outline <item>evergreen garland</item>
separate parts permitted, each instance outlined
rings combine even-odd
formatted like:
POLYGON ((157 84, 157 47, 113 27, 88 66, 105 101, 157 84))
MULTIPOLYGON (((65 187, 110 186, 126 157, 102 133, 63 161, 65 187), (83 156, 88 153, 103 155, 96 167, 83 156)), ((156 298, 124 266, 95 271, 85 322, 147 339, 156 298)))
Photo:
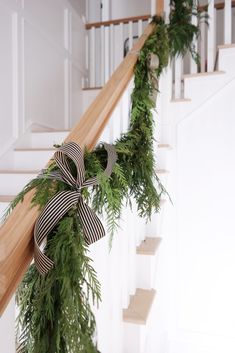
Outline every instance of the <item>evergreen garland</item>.
MULTIPOLYGON (((100 286, 88 255, 89 250, 84 242, 83 231, 77 215, 76 207, 73 208, 60 221, 48 237, 45 252, 55 264, 54 268, 46 275, 42 276, 38 273, 34 264, 30 266, 18 290, 16 299, 19 308, 18 327, 18 353, 98 353, 95 341, 95 319, 91 309, 91 301, 96 304, 101 299, 100 286)), ((156 89, 155 82, 167 65, 170 56, 184 54, 186 48, 190 49, 190 44, 193 38, 192 33, 197 34, 196 28, 182 36, 174 29, 177 21, 176 11, 170 15, 171 23, 167 26, 161 17, 154 17, 155 29, 146 42, 140 53, 134 72, 134 89, 131 97, 130 130, 121 136, 114 144, 118 157, 112 174, 109 178, 103 174, 105 168, 107 155, 102 143, 93 151, 85 151, 85 164, 86 178, 97 175, 100 183, 90 189, 82 189, 83 197, 90 203, 95 212, 107 215, 108 230, 112 237, 113 233, 117 226, 123 206, 134 198, 136 202, 139 215, 149 220, 153 212, 159 211, 161 195, 166 192, 157 176, 153 150, 154 132, 154 123, 152 114, 155 104, 151 97, 156 89), (156 54, 159 59, 159 67, 155 70, 151 69, 149 63, 151 54, 156 54)), ((21 201, 29 190, 37 188, 32 202, 42 208, 59 191, 68 190, 68 186, 62 182, 46 178, 49 171, 57 169, 53 162, 44 173, 44 177, 30 182, 11 204, 8 213, 21 201)), ((186 10, 184 14, 187 25, 191 19, 186 10)), ((175 5, 179 3, 184 7, 182 0, 176 0, 175 5)), ((76 170, 71 161, 71 166, 76 170)))

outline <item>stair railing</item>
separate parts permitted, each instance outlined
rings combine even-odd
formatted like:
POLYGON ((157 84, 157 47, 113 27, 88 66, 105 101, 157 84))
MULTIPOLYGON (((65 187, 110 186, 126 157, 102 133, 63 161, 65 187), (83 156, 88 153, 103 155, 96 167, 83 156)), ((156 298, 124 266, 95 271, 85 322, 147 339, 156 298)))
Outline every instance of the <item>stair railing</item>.
MULTIPOLYGON (((215 70, 217 62, 217 54, 218 46, 225 45, 231 45, 235 39, 233 17, 233 13, 235 6, 235 0, 227 0, 216 4, 214 0, 210 0, 207 5, 199 6, 199 11, 201 12, 202 18, 199 24, 201 34, 198 39, 194 41, 195 48, 200 57, 200 64, 196 64, 189 54, 184 57, 183 59, 179 57, 174 60, 172 64, 172 98, 176 100, 180 100, 188 97, 184 97, 184 80, 183 82, 184 75, 191 75, 199 73, 213 72, 215 70), (208 14, 208 18, 206 21, 202 19, 208 14)), ((192 17, 193 24, 197 24, 197 19, 192 17)))
POLYGON ((129 48, 132 48, 133 44, 141 35, 151 19, 151 15, 142 15, 144 16, 131 17, 96 23, 88 23, 86 26, 86 64, 87 76, 84 82, 84 88, 102 87, 108 80, 114 71, 124 58, 124 44, 127 39, 129 48))
MULTIPOLYGON (((35 190, 31 190, 25 197, 23 201, 17 205, 0 229, 0 313, 4 313, 3 312, 29 266, 33 257, 33 232, 35 221, 39 215, 39 211, 37 207, 32 207, 31 203, 35 190)), ((138 57, 138 53, 153 30, 154 24, 148 24, 143 33, 134 46, 113 74, 89 108, 68 136, 65 141, 73 141, 84 147, 91 149, 95 146, 116 107, 120 99, 130 82, 133 76, 133 70, 138 57)))

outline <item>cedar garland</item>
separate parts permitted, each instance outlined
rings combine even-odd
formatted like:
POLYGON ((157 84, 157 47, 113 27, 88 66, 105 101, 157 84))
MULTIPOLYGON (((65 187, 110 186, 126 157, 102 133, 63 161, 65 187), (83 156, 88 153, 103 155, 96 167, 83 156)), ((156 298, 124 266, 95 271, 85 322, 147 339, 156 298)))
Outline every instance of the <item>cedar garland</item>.
MULTIPOLYGON (((193 54, 192 40, 198 33, 198 27, 190 24, 191 18, 194 13, 190 0, 171 0, 170 24, 166 25, 162 17, 154 17, 155 29, 141 50, 134 72, 134 89, 131 97, 130 130, 121 136, 114 144, 118 158, 112 174, 109 178, 103 174, 106 163, 107 154, 102 143, 93 151, 85 151, 85 162, 86 178, 97 175, 100 183, 89 190, 82 190, 83 197, 90 203, 95 212, 107 215, 108 230, 111 235, 111 240, 118 223, 122 209, 133 197, 136 202, 139 216, 149 219, 153 213, 159 210, 161 197, 166 191, 157 177, 153 150, 154 132, 154 123, 152 113, 156 103, 152 100, 153 94, 157 89, 152 78, 158 78, 168 63, 169 58, 180 54, 184 55, 188 50, 193 54), (158 55, 159 61, 159 67, 153 71, 150 67, 149 62, 151 53, 158 55), (176 10, 178 5, 182 16, 176 10)), ((34 264, 30 266, 17 292, 17 303, 19 308, 18 327, 17 336, 19 353, 99 353, 95 341, 95 318, 92 312, 90 302, 97 303, 101 300, 100 285, 88 254, 89 250, 84 242, 83 231, 77 215, 75 206, 60 221, 48 237, 45 253, 54 261, 55 266, 46 276, 41 276, 37 271, 34 264)), ((48 179, 45 172, 45 178, 32 180, 16 198, 9 207, 8 214, 31 188, 37 188, 32 202, 42 208, 59 191, 68 190, 68 186, 62 182, 48 179)), ((48 168, 48 172, 57 168, 53 162, 48 168)))

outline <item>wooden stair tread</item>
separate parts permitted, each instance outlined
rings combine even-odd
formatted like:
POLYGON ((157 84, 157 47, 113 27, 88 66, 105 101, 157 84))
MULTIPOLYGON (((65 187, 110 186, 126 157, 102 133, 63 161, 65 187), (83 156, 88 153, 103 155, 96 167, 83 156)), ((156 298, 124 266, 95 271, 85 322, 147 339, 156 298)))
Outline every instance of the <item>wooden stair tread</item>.
POLYGON ((234 43, 232 44, 226 44, 220 45, 219 44, 218 49, 224 49, 235 48, 235 44, 234 43))
POLYGON ((31 151, 29 152, 33 151, 31 152, 40 151, 55 151, 55 148, 15 148, 14 151, 21 151, 19 152, 26 151, 31 151))
POLYGON ((97 86, 99 87, 88 87, 82 88, 83 91, 96 90, 100 90, 104 87, 101 86, 97 86))
POLYGON ((162 239, 159 237, 154 237, 156 238, 151 237, 147 237, 137 248, 136 250, 137 254, 142 255, 155 255, 160 244, 162 239))
POLYGON ((154 289, 148 290, 137 288, 136 291, 135 295, 131 296, 129 307, 127 309, 123 309, 123 321, 126 322, 136 324, 145 325, 147 321, 153 302, 156 292, 154 289))
POLYGON ((191 102, 191 99, 189 98, 175 98, 170 101, 172 103, 178 103, 191 102))
POLYGON ((14 169, 11 169, 7 170, 0 170, 0 174, 39 174, 40 171, 38 170, 22 170, 14 169))
POLYGON ((47 130, 39 130, 33 129, 29 131, 34 134, 34 133, 38 134, 36 133, 42 134, 46 133, 47 134, 48 132, 53 134, 59 132, 70 132, 71 130, 66 129, 62 130, 64 129, 58 130, 53 130, 55 129, 47 130))
POLYGON ((173 148, 168 144, 160 143, 162 144, 158 144, 158 148, 161 149, 165 149, 170 150, 173 148))
POLYGON ((13 201, 16 196, 14 195, 0 195, 0 202, 5 203, 7 203, 13 201))
POLYGON ((186 77, 186 79, 189 78, 194 78, 208 76, 213 76, 225 74, 225 71, 212 71, 214 72, 209 72, 199 73, 189 74, 183 75, 184 80, 186 77))
POLYGON ((170 172, 168 170, 162 169, 157 169, 156 172, 158 174, 167 174, 170 172))

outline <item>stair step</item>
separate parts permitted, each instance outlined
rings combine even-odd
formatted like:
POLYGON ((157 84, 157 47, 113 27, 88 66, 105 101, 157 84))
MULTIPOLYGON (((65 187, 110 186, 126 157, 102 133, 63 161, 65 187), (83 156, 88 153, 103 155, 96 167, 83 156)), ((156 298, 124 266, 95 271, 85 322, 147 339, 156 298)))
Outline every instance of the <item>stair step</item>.
POLYGON ((136 250, 137 254, 142 255, 155 255, 158 249, 162 239, 159 237, 154 237, 156 238, 151 237, 147 237, 137 248, 136 250))
POLYGON ((173 148, 168 144, 158 144, 158 148, 161 149, 171 150, 173 148))
POLYGON ((38 170, 31 170, 27 171, 23 170, 0 170, 0 195, 17 195, 25 186, 29 181, 37 177, 38 173, 39 173, 38 170))
POLYGON ((183 78, 186 79, 191 78, 195 78, 209 76, 222 75, 226 73, 225 71, 215 71, 213 72, 209 72, 199 73, 189 74, 183 75, 183 78))
POLYGON ((155 296, 156 292, 154 289, 147 290, 138 288, 137 287, 135 295, 131 296, 129 307, 127 309, 123 309, 123 321, 125 322, 142 325, 145 325, 147 321, 155 296))
POLYGON ((0 174, 36 174, 36 175, 41 171, 39 170, 32 170, 28 169, 30 170, 22 169, 23 170, 19 169, 0 169, 0 174))
POLYGON ((0 174, 37 174, 35 175, 39 174, 40 170, 25 170, 13 169, 9 169, 7 170, 0 170, 0 174))
POLYGON ((44 131, 40 130, 31 130, 31 133, 36 133, 34 134, 40 133, 38 134, 47 133, 55 134, 58 133, 69 133, 71 130, 64 129, 66 130, 60 129, 62 130, 42 130, 44 131))
POLYGON ((156 172, 158 175, 164 175, 169 173, 169 171, 164 169, 157 169, 156 172))
POLYGON ((175 98, 173 99, 169 102, 174 103, 186 103, 184 102, 188 103, 186 102, 191 102, 191 99, 187 98, 175 98))
POLYGON ((100 90, 104 87, 101 86, 97 86, 99 87, 87 87, 82 89, 83 91, 96 90, 100 90))
POLYGON ((218 49, 224 49, 235 48, 235 44, 225 44, 224 45, 220 45, 219 44, 218 49))
POLYGON ((47 165, 49 160, 52 159, 55 151, 55 149, 43 148, 34 148, 36 149, 28 148, 18 148, 14 150, 14 156, 13 154, 14 162, 14 168, 20 170, 40 170, 47 165))
POLYGON ((21 152, 31 152, 46 151, 55 151, 55 148, 46 148, 42 147, 44 148, 15 148, 14 151, 21 152))
POLYGON ((8 203, 12 201, 13 201, 16 196, 14 195, 0 195, 0 202, 3 203, 8 203))

